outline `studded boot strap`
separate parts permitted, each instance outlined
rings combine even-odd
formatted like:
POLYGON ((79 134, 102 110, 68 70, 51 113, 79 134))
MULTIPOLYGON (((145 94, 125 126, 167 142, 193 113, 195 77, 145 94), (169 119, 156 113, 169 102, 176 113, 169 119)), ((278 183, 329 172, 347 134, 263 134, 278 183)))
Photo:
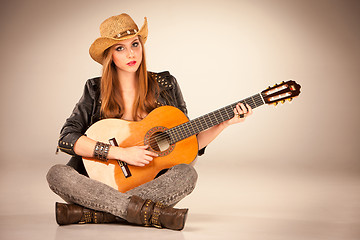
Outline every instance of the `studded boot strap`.
POLYGON ((143 220, 144 226, 151 226, 151 219, 152 213, 152 209, 154 205, 153 200, 152 202, 149 198, 145 203, 142 209, 143 220))
POLYGON ((78 222, 81 224, 90 223, 95 222, 96 224, 96 221, 94 221, 94 217, 92 211, 85 208, 84 207, 83 214, 83 215, 80 221, 78 222))
POLYGON ((151 218, 151 222, 152 226, 159 228, 162 228, 160 221, 161 209, 167 206, 165 205, 160 202, 156 202, 155 207, 154 205, 153 213, 151 218))

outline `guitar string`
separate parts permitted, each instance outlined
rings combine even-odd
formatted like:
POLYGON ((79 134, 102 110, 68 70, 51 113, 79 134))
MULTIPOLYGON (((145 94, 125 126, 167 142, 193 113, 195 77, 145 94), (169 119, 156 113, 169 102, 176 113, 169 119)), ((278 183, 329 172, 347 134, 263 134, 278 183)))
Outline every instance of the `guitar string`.
MULTIPOLYGON (((194 135, 194 132, 201 132, 201 130, 203 130, 205 123, 206 125, 205 129, 209 128, 207 123, 208 123, 205 118, 209 117, 210 113, 196 119, 194 120, 198 120, 192 123, 188 122, 175 127, 171 129, 173 129, 177 128, 178 130, 172 130, 176 131, 172 134, 176 134, 179 135, 181 139, 184 139, 190 136, 194 135), (185 130, 186 126, 188 129, 188 131, 185 130), (204 121, 204 123, 203 123, 199 121, 204 121), (189 128, 191 127, 192 129, 189 128)), ((228 109, 229 107, 234 108, 230 105, 226 107, 213 112, 213 114, 218 114, 214 116, 217 118, 213 119, 209 118, 212 125, 215 125, 224 120, 221 114, 225 115, 226 113, 228 116, 228 109), (219 115, 218 113, 220 113, 221 121, 218 121, 219 115)), ((153 141, 149 140, 151 145, 151 143, 153 143, 157 142, 162 141, 169 138, 171 139, 172 132, 168 132, 173 131, 169 129, 167 131, 159 133, 160 134, 153 138, 152 137, 153 141)), ((142 146, 144 141, 140 141, 135 145, 138 146, 142 146)), ((179 141, 176 136, 175 140, 179 141)), ((229 119, 233 117, 235 115, 232 115, 229 119)), ((237 104, 232 104, 235 105, 237 104)))
MULTIPOLYGON (((232 104, 223 108, 210 113, 196 119, 194 120, 198 120, 192 123, 187 122, 171 129, 174 129, 174 131, 170 129, 167 131, 159 133, 160 134, 149 140, 150 145, 170 138, 170 142, 173 133, 173 138, 176 142, 185 139, 193 135, 197 132, 200 132, 205 129, 209 128, 208 123, 205 118, 212 114, 216 117, 216 120, 209 118, 213 126, 219 123, 224 121, 224 118, 221 116, 226 114, 228 116, 227 120, 233 117, 234 115, 229 116, 229 112, 235 107, 237 103, 232 104), (222 119, 219 122, 219 114, 222 119), (179 137, 174 136, 176 133, 179 137), (185 128, 189 128, 187 132, 185 128), (170 132, 168 131, 173 131, 174 133, 170 132), (204 126, 206 123, 206 127, 204 126)), ((253 108, 257 107, 264 104, 261 99, 254 99, 256 100, 249 98, 243 100, 244 104, 249 99, 254 102, 253 108)), ((138 145, 142 145, 143 141, 141 141, 136 144, 138 145)), ((254 97, 259 97, 258 95, 254 97)))
MULTIPOLYGON (((245 99, 238 102, 217 110, 195 119, 191 121, 187 122, 161 133, 157 136, 152 139, 154 140, 149 140, 150 144, 156 142, 162 141, 170 137, 170 141, 172 133, 168 132, 173 130, 171 129, 175 129, 174 135, 178 134, 177 135, 181 138, 174 137, 175 142, 177 142, 187 138, 193 135, 197 132, 200 132, 208 128, 208 123, 205 118, 208 117, 213 126, 217 124, 232 118, 234 115, 229 116, 229 111, 232 111, 238 103, 246 103, 255 108, 264 104, 265 104, 264 100, 264 95, 261 93, 255 95, 245 99), (215 116, 215 120, 210 118, 211 114, 215 116), (223 116, 226 114, 229 117, 224 120, 223 116), (222 120, 219 120, 219 113, 222 120), (185 128, 189 128, 187 132, 185 128), (206 127, 203 125, 206 124, 206 127), (251 101, 250 103, 247 101, 251 101), (230 110, 227 108, 231 108, 230 110), (199 121, 205 122, 203 123, 199 121), (192 129, 191 131, 190 126, 192 129), (194 129, 197 128, 197 130, 194 129), (224 113, 225 110, 225 114, 224 113)), ((136 144, 138 145, 142 145, 143 141, 141 141, 136 144)))
MULTIPOLYGON (((226 120, 230 119, 234 117, 233 112, 233 110, 237 104, 238 103, 234 103, 223 108, 210 113, 193 120, 185 123, 171 129, 175 129, 175 134, 181 135, 179 138, 184 139, 195 134, 196 132, 200 132, 215 125, 226 120), (213 119, 209 118, 210 114, 212 114, 216 117, 213 119), (208 126, 208 122, 211 122, 212 124, 210 127, 208 126), (206 121, 206 117, 208 117, 210 121, 206 121), (224 119, 225 113, 228 117, 224 119), (229 112, 231 112, 231 116, 229 118, 229 112), (178 131, 174 128, 179 128, 179 131, 178 131), (189 128, 187 132, 185 128, 189 128)), ((255 108, 264 104, 260 97, 261 96, 256 95, 255 96, 248 98, 243 101, 245 103, 250 99, 255 104, 249 104, 254 106, 251 108, 255 108), (254 97, 258 97, 260 99, 253 99, 254 97)), ((155 141, 163 140, 169 137, 168 134, 164 133, 166 134, 161 135, 160 134, 157 136, 155 141), (161 137, 162 135, 163 137, 162 139, 161 137)), ((175 140, 179 141, 180 140, 175 139, 175 140)), ((173 130, 168 129, 171 131, 173 130)), ((169 134, 171 135, 170 131, 169 134)))
MULTIPOLYGON (((184 123, 173 128, 172 129, 179 128, 178 130, 174 130, 174 134, 180 135, 180 139, 175 137, 176 142, 187 138, 191 136, 197 134, 193 132, 200 132, 199 129, 204 130, 203 124, 199 121, 203 120, 206 125, 205 129, 209 128, 205 119, 205 118, 210 116, 210 114, 214 115, 216 119, 209 118, 213 126, 224 121, 218 121, 219 116, 215 115, 220 113, 220 117, 224 120, 221 114, 225 115, 226 113, 228 116, 228 112, 233 110, 238 103, 245 103, 251 99, 255 104, 248 104, 254 106, 251 108, 255 108, 264 104, 262 99, 257 95, 253 96, 238 102, 227 106, 217 110, 211 113, 206 114, 193 120, 189 122, 184 123), (185 125, 191 125, 187 128, 191 131, 190 132, 185 130, 185 125), (254 101, 254 97, 260 98, 254 101), (195 127, 199 130, 195 131, 195 127), (191 127, 192 131, 188 128, 191 127)), ((149 139, 149 145, 163 141, 170 138, 171 141, 171 133, 167 134, 171 129, 169 129, 160 133, 156 137, 149 139)), ((132 145, 135 146, 144 146, 144 139, 132 145)), ((227 119, 227 120, 232 118, 235 115, 231 115, 233 116, 227 119)))
MULTIPOLYGON (((174 130, 173 133, 168 131, 171 129, 161 132, 156 136, 152 138, 149 139, 147 143, 150 147, 162 141, 167 140, 171 143, 171 138, 173 135, 173 140, 176 140, 173 142, 177 142, 196 134, 195 132, 202 132, 199 130, 195 131, 195 128, 202 129, 204 125, 199 124, 190 125, 191 129, 193 130, 186 131, 185 126, 179 125, 177 130, 174 130), (174 136, 178 134, 178 137, 174 136)), ((144 144, 144 140, 142 140, 132 145, 135 146, 145 146, 144 144)))
MULTIPOLYGON (((207 122, 205 118, 207 117, 211 120, 210 121, 213 125, 213 126, 221 122, 218 118, 220 113, 220 117, 224 120, 223 115, 229 115, 228 112, 233 110, 233 109, 238 103, 234 103, 223 108, 217 110, 213 112, 205 115, 193 120, 193 123, 187 122, 173 128, 172 129, 179 128, 178 130, 174 130, 174 134, 180 135, 180 139, 175 137, 176 142, 187 138, 195 134, 194 132, 201 132, 204 128, 200 121, 204 121, 207 126, 205 128, 209 128, 207 122), (215 120, 210 118, 209 117, 210 114, 214 115, 216 119, 215 120), (185 130, 186 126, 190 132, 185 130), (191 131, 189 127, 193 128, 191 131), (199 130, 195 131, 195 129, 196 128, 199 130), (225 110, 225 114, 224 113, 225 110)), ((163 140, 171 138, 171 132, 170 134, 171 129, 168 130, 160 133, 155 137, 149 140, 150 145, 163 140)), ((255 108, 264 104, 262 99, 257 95, 253 96, 239 102, 243 102, 246 103, 250 99, 255 103, 251 105, 255 108), (259 99, 251 99, 255 97, 259 99)), ((133 145, 135 146, 143 146, 143 140, 133 145)), ((225 120, 231 119, 234 115, 229 118, 229 117, 225 120)))
MULTIPOLYGON (((234 115, 229 118, 229 111, 233 110, 238 103, 245 103, 249 104, 253 108, 255 108, 264 104, 265 104, 264 93, 260 93, 247 98, 242 100, 236 103, 234 103, 225 107, 214 111, 203 116, 197 118, 192 121, 186 122, 177 126, 160 133, 155 137, 149 139, 149 144, 151 148, 151 145, 170 138, 170 142, 173 135, 174 143, 182 140, 194 135, 194 132, 200 132, 208 128, 208 123, 205 118, 208 117, 209 121, 213 126, 224 121, 224 119, 221 114, 224 114, 224 110, 228 117, 227 120, 232 118, 234 115), (219 113, 223 121, 219 121, 219 113), (210 117, 211 113, 215 118, 210 117), (204 120, 204 123, 199 122, 204 120), (206 128, 205 126, 201 124, 206 124, 206 128), (191 131, 189 127, 193 128, 191 131), (184 128, 187 127, 188 131, 184 128), (195 129, 196 128, 199 130, 195 131, 195 129), (228 108, 233 108, 229 110, 228 108), (250 103, 247 101, 251 101, 250 103), (178 137, 175 136, 178 135, 178 137)), ((135 146, 144 146, 144 139, 132 145, 135 146)))
MULTIPOLYGON (((194 135, 194 132, 200 132, 208 128, 208 123, 205 118, 208 117, 210 121, 213 126, 224 121, 224 120, 221 114, 225 111, 226 114, 229 115, 227 109, 231 107, 231 111, 239 103, 246 103, 255 108, 264 104, 265 105, 263 92, 250 97, 215 111, 207 114, 191 121, 187 122, 172 128, 160 133, 156 137, 149 139, 149 145, 162 141, 166 139, 171 139, 172 135, 173 134, 175 142, 180 141, 194 135), (204 128, 201 122, 199 122, 203 120, 207 127, 204 128), (255 104, 252 106, 253 104, 246 102, 251 100, 255 104), (211 113, 216 118, 209 118, 211 113), (219 114, 223 121, 219 121, 218 114, 219 114), (199 130, 195 131, 195 126, 199 130), (174 130, 174 134, 169 132, 174 130), (187 127, 188 131, 184 128, 187 127), (192 131, 188 128, 191 127, 192 131), (189 135, 189 130, 191 131, 189 135), (179 138, 175 136, 176 134, 179 138)), ((144 146, 144 139, 132 145, 135 146, 144 146)), ((227 120, 233 118, 233 114, 232 117, 228 116, 227 120)))

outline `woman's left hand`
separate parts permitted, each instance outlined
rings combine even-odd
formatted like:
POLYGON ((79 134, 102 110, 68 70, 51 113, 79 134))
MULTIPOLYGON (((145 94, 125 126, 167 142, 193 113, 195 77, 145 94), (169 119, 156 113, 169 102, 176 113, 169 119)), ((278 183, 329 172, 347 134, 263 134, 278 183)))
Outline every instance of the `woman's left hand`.
POLYGON ((215 126, 204 131, 199 133, 197 136, 198 141, 199 145, 199 149, 201 149, 206 146, 217 137, 220 132, 224 130, 226 127, 231 125, 237 123, 243 122, 246 118, 252 114, 252 109, 247 103, 246 106, 245 105, 241 103, 236 105, 234 109, 234 117, 215 126))
POLYGON ((252 114, 253 112, 251 107, 247 104, 246 103, 246 107, 243 103, 240 103, 236 105, 236 108, 234 108, 234 112, 235 116, 231 119, 224 122, 222 123, 226 126, 228 126, 237 123, 244 122, 246 118, 252 114))

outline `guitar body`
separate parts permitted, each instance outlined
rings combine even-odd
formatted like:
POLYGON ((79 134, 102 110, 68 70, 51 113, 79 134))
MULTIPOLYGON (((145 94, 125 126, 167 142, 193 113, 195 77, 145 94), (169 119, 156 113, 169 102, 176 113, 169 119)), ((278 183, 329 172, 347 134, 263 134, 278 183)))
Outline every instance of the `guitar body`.
POLYGON ((155 109, 142 120, 137 122, 118 119, 107 119, 101 120, 92 125, 85 133, 90 138, 108 144, 110 139, 115 138, 119 147, 125 147, 150 145, 150 150, 159 154, 159 157, 155 158, 147 165, 143 167, 139 167, 128 165, 132 176, 126 178, 117 160, 111 160, 105 162, 92 158, 83 158, 84 165, 90 178, 97 180, 117 189, 121 192, 125 192, 140 185, 153 180, 160 171, 181 163, 189 164, 196 158, 198 151, 198 143, 195 135, 173 144, 169 143, 164 131, 189 121, 187 117, 183 112, 176 108, 171 106, 163 106, 155 109), (154 141, 157 138, 162 141, 160 149, 154 141))

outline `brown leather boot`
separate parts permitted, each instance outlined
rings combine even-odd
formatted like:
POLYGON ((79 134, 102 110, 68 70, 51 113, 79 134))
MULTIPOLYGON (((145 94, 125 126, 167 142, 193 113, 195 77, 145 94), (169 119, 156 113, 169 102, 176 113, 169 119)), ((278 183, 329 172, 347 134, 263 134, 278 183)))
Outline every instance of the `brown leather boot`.
POLYGON ((120 218, 109 213, 102 212, 88 209, 79 205, 59 203, 57 202, 55 207, 56 209, 56 220, 59 225, 65 225, 77 223, 105 223, 126 222, 120 218))
POLYGON ((154 202, 150 200, 144 200, 137 196, 132 196, 129 204, 127 210, 127 214, 126 219, 128 222, 146 226, 152 226, 160 228, 164 227, 165 228, 176 230, 182 230, 184 227, 188 211, 188 209, 176 209, 165 205, 159 202, 154 202))

